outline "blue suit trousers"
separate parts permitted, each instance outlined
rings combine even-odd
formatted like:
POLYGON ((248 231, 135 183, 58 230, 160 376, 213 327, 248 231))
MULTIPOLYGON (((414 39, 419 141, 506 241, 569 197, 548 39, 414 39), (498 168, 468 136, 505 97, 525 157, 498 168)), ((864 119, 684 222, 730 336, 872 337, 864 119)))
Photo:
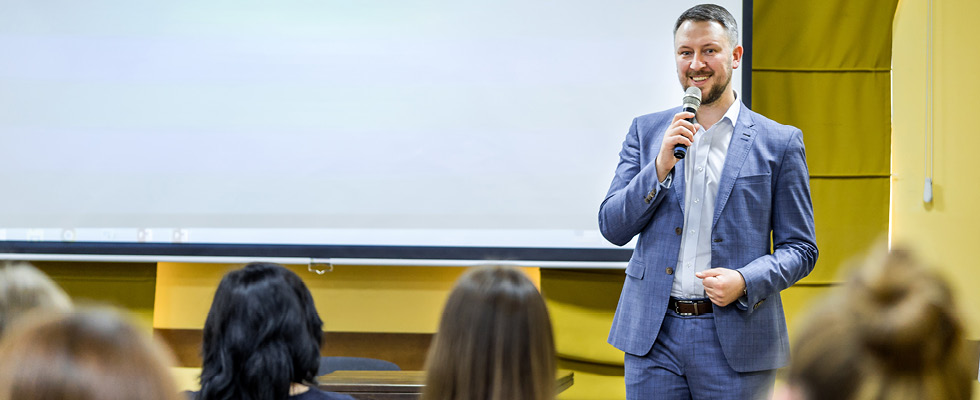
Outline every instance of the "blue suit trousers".
POLYGON ((729 365, 724 355, 716 332, 714 317, 710 314, 695 316, 682 316, 669 309, 651 351, 642 357, 626 353, 625 362, 627 399, 634 400, 656 399, 673 400, 704 399, 721 400, 725 399, 740 400, 766 399, 772 389, 775 377, 775 369, 743 373, 736 372, 729 365))

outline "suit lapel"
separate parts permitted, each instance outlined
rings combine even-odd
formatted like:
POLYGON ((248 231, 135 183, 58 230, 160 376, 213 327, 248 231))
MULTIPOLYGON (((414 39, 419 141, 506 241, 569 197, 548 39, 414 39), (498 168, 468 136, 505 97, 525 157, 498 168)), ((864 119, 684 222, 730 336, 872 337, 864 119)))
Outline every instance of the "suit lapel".
POLYGON ((738 120, 733 132, 719 184, 712 224, 712 230, 719 218, 730 195, 736 179, 757 134, 752 120, 751 111, 741 103, 738 120))

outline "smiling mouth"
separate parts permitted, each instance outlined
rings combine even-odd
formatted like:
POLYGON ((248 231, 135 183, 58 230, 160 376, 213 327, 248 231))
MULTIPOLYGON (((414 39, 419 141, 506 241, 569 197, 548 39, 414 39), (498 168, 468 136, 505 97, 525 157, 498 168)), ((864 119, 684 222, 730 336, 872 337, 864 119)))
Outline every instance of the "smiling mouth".
POLYGON ((701 83, 707 80, 710 76, 706 75, 704 76, 695 76, 689 77, 696 83, 701 83))

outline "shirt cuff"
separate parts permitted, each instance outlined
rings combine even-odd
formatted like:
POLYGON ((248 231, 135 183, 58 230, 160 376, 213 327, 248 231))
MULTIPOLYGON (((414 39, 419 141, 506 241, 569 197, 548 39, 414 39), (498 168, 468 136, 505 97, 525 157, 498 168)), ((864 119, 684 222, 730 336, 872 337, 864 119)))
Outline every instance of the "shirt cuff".
POLYGON ((659 182, 659 187, 657 188, 658 192, 661 190, 665 189, 669 189, 671 186, 673 173, 673 169, 671 169, 665 177, 663 181, 659 182))
POLYGON ((673 169, 671 169, 665 177, 663 181, 658 182, 645 198, 645 202, 648 204, 662 191, 670 188, 672 181, 673 169))

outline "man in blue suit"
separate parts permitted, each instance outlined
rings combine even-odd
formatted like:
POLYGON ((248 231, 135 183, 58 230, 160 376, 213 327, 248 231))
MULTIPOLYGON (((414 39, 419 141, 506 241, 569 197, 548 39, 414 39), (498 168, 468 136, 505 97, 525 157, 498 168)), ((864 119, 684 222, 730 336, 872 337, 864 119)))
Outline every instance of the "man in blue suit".
POLYGON ((676 108, 635 118, 624 142, 616 172, 599 213, 600 230, 610 242, 622 246, 638 235, 608 341, 624 352, 628 399, 752 399, 765 394, 772 386, 776 369, 787 364, 789 345, 780 292, 809 274, 818 258, 802 131, 774 122, 744 107, 731 86, 732 70, 737 69, 743 53, 734 18, 723 7, 702 4, 684 12, 674 27, 676 69, 682 86, 702 89, 702 104, 695 115, 676 108), (673 148, 679 143, 689 148, 683 160, 675 158, 673 148))

